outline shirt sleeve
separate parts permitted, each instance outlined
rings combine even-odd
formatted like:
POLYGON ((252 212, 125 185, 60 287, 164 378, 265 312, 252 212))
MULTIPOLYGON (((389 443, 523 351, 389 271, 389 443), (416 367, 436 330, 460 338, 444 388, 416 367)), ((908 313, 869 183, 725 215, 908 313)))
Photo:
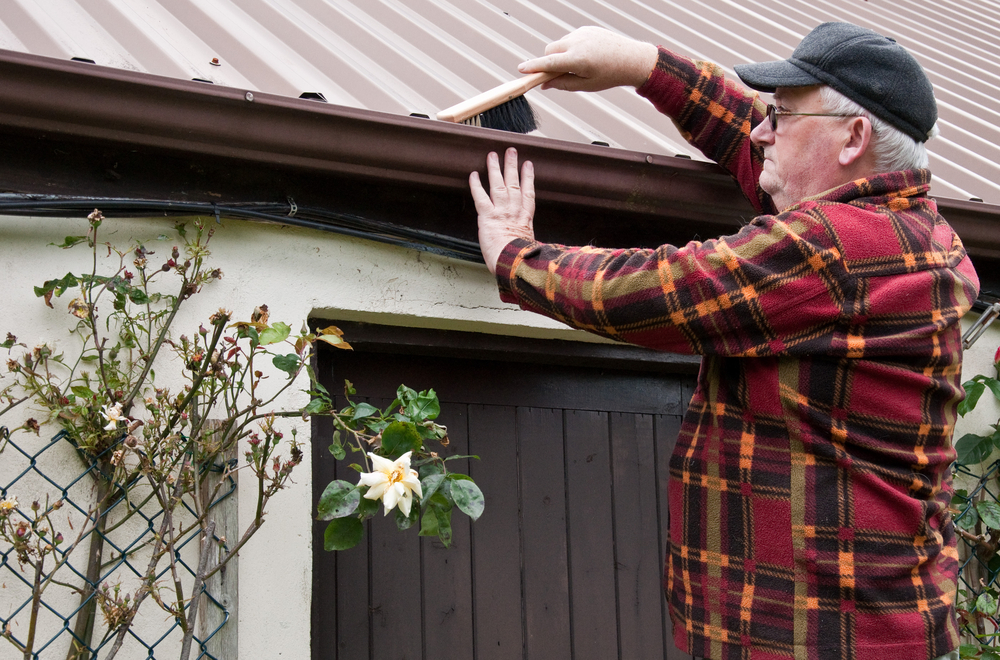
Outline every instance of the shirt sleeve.
POLYGON ((763 150, 750 142, 750 131, 765 118, 766 106, 756 93, 727 78, 719 66, 710 62, 693 60, 660 47, 657 63, 646 83, 636 91, 649 100, 659 111, 672 119, 684 138, 709 158, 727 170, 735 178, 744 194, 758 212, 773 213, 775 209, 769 195, 759 188, 758 181, 763 165, 763 150))
POLYGON ((840 252, 820 223, 807 214, 758 217, 737 234, 704 242, 692 242, 682 247, 666 245, 656 249, 605 249, 544 244, 518 238, 507 245, 496 266, 501 299, 581 329, 625 342, 676 353, 751 357, 826 352, 838 322, 843 319, 844 283, 847 275, 840 252))

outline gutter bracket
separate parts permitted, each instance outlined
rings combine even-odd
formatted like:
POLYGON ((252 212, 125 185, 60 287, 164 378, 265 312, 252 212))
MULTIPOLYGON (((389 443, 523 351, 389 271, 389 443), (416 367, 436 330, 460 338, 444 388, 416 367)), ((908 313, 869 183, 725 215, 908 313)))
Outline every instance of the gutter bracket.
POLYGON ((974 325, 970 327, 963 337, 963 347, 966 351, 974 344, 987 329, 1000 315, 1000 301, 992 305, 982 313, 974 325))

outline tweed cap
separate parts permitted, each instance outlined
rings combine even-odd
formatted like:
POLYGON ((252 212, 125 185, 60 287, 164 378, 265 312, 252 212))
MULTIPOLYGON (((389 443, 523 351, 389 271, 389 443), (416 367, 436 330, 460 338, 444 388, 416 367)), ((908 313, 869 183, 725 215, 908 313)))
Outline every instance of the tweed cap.
POLYGON ((857 103, 870 112, 920 142, 926 141, 937 119, 937 109, 932 86, 921 66, 910 53, 892 39, 850 23, 828 22, 818 26, 807 35, 787 60, 750 64, 735 65, 735 70, 744 83, 757 91, 774 92, 777 87, 798 87, 826 84, 857 103))

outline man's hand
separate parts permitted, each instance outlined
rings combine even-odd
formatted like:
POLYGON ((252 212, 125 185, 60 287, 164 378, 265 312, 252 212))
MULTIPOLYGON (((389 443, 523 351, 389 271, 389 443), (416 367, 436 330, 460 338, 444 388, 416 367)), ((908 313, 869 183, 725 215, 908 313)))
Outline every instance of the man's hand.
POLYGON ((535 196, 533 184, 533 167, 530 161, 524 161, 519 184, 517 153, 514 148, 508 148, 505 154, 503 174, 501 173, 498 155, 494 151, 487 155, 487 167, 490 190, 489 194, 484 190, 478 171, 470 174, 470 187, 478 214, 479 242, 488 269, 495 274, 497 261, 504 247, 515 238, 534 240, 533 225, 533 216, 535 208, 535 196))
POLYGON ((558 89, 570 91, 599 91, 619 86, 628 85, 638 88, 647 80, 657 61, 658 49, 653 44, 637 41, 607 30, 595 27, 583 27, 548 45, 544 56, 523 62, 518 67, 521 74, 541 71, 565 73, 542 85, 542 89, 558 89))

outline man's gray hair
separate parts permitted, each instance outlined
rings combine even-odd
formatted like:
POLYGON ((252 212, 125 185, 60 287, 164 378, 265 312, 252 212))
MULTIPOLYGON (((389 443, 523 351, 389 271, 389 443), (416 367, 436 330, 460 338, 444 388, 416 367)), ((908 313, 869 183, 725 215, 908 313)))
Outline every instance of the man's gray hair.
MULTIPOLYGON (((876 173, 880 173, 928 167, 928 157, 925 144, 917 141, 893 126, 875 116, 858 104, 831 87, 824 85, 820 89, 824 111, 833 114, 855 115, 867 117, 872 124, 873 134, 869 146, 876 158, 876 173)), ((936 122, 929 136, 935 137, 939 132, 936 122)))

